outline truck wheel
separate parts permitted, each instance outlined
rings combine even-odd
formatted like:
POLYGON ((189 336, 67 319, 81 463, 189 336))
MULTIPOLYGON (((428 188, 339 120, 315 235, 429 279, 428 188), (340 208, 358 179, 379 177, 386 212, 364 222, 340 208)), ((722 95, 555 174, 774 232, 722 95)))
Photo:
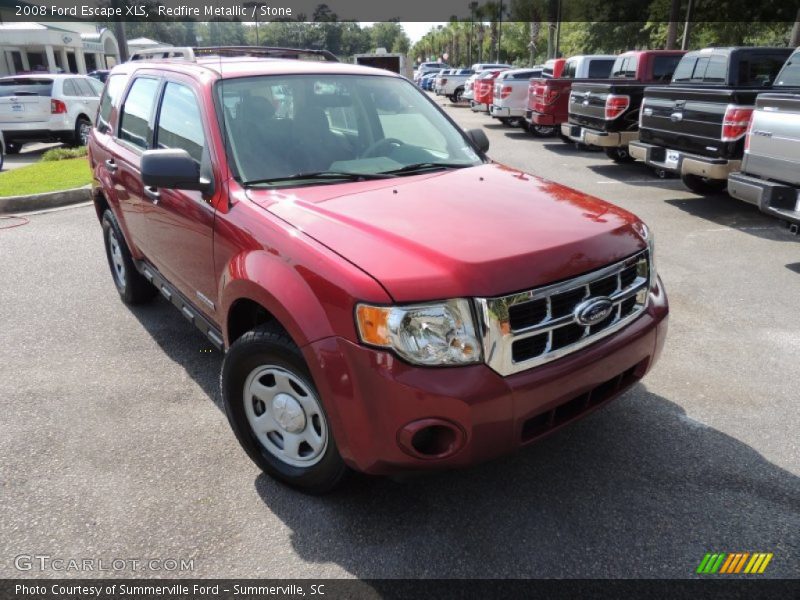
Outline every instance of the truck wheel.
POLYGON ((246 333, 233 344, 225 355, 221 376, 221 387, 226 414, 238 441, 250 457, 264 472, 306 493, 317 494, 328 492, 340 484, 348 470, 338 451, 329 422, 300 350, 278 325, 266 324, 246 333))
POLYGON ((454 103, 458 103, 462 101, 463 94, 464 92, 464 88, 462 87, 456 89, 453 96, 453 101, 454 103))
POLYGON ((617 163, 622 164, 635 162, 635 160, 629 153, 627 147, 609 147, 604 149, 606 156, 617 163))
POLYGON ((110 210, 105 210, 102 219, 102 227, 107 257, 113 280, 121 299, 127 304, 133 305, 145 303, 153 298, 157 292, 156 288, 137 271, 131 255, 115 217, 110 210))
POLYGON ((723 191, 727 184, 726 180, 711 179, 690 174, 683 174, 681 178, 685 186, 694 192, 702 195, 718 193, 723 191))
POLYGON ((72 144, 75 146, 86 146, 88 143, 89 135, 91 131, 91 122, 84 117, 79 117, 76 123, 72 144))
POLYGON ((550 137, 554 135, 555 131, 555 127, 551 126, 546 126, 533 124, 529 124, 528 131, 537 137, 550 137))

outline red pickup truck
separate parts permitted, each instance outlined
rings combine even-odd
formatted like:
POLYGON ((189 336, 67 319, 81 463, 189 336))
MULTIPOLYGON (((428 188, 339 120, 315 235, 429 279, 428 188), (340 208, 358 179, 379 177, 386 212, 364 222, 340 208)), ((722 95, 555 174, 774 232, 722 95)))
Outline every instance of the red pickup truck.
POLYGON ((159 293, 224 354, 220 385, 226 416, 243 449, 265 473, 313 494, 336 486, 350 468, 373 474, 465 466, 516 450, 603 406, 639 381, 658 359, 666 334, 668 301, 654 267, 652 234, 633 214, 593 197, 488 160, 488 139, 481 128, 465 132, 411 82, 388 71, 341 63, 326 52, 248 47, 246 60, 236 48, 171 49, 180 59, 142 57, 117 66, 111 71, 88 147, 94 198, 112 278, 123 303, 151 302, 159 293))
POLYGON ((473 112, 484 112, 489 113, 492 102, 495 82, 498 76, 504 69, 493 70, 483 73, 474 81, 473 90, 473 98, 470 103, 473 112))
POLYGON ((526 114, 526 120, 532 133, 544 136, 557 133, 561 136, 560 125, 568 121, 568 108, 570 91, 573 81, 577 79, 602 79, 608 77, 616 57, 609 55, 581 55, 571 57, 565 60, 560 76, 551 78, 545 77, 531 80, 528 96, 528 110, 526 114))

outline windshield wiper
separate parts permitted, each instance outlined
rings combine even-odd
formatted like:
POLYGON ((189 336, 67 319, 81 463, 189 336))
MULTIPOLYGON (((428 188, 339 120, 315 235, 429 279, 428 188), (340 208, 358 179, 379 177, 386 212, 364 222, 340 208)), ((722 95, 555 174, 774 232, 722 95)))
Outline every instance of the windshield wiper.
POLYGON ((314 172, 297 173, 291 175, 246 181, 244 185, 268 184, 299 180, 341 180, 356 181, 369 180, 388 179, 396 176, 389 173, 365 173, 342 171, 318 171, 314 172))
POLYGON ((435 169, 454 169, 465 168, 475 166, 474 164, 435 162, 419 162, 421 163, 410 164, 398 169, 384 172, 386 174, 394 175, 409 174, 421 171, 435 169))

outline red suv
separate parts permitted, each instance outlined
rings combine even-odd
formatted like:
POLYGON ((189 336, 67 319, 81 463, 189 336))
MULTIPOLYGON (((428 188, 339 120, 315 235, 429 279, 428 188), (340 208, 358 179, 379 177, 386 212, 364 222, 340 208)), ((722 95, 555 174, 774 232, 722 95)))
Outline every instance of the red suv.
POLYGON ((600 200, 488 160, 488 140, 481 130, 465 132, 409 81, 386 71, 334 62, 325 52, 256 49, 248 50, 172 49, 181 59, 136 60, 115 67, 109 77, 89 146, 96 205, 113 280, 124 303, 137 304, 161 294, 224 353, 221 386, 228 420, 246 453, 268 474, 311 493, 332 489, 350 468, 373 474, 469 465, 513 451, 600 407, 641 379, 656 361, 665 338, 668 308, 664 290, 654 268, 651 234, 634 215, 600 200))

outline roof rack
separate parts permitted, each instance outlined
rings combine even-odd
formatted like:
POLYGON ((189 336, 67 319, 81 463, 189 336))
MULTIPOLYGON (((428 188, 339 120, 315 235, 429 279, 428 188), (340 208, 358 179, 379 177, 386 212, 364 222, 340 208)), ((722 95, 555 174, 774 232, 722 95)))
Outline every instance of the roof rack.
POLYGON ((180 59, 196 63, 198 56, 213 56, 240 57, 244 56, 291 59, 304 59, 321 60, 329 62, 339 62, 337 57, 332 53, 326 50, 284 48, 280 47, 248 46, 210 46, 206 47, 159 47, 141 50, 132 54, 130 60, 167 59, 180 59))

